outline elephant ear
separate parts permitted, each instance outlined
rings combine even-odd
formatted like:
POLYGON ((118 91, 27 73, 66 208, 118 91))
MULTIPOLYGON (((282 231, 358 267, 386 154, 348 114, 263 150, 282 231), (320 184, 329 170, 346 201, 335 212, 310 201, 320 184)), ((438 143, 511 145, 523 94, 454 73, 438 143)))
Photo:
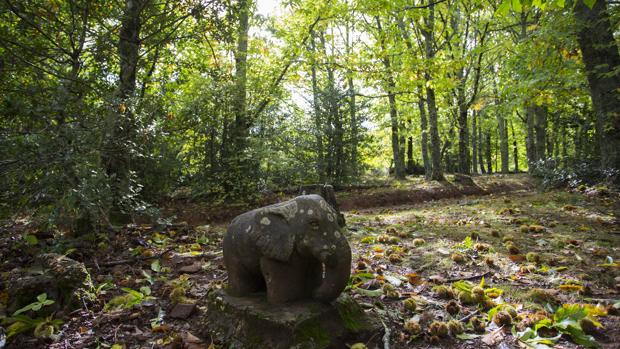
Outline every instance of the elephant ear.
POLYGON ((295 241, 295 233, 288 224, 295 217, 297 210, 297 204, 294 200, 282 204, 278 204, 266 207, 260 213, 256 215, 258 229, 254 230, 256 245, 264 256, 284 262, 288 261, 294 249, 295 241))

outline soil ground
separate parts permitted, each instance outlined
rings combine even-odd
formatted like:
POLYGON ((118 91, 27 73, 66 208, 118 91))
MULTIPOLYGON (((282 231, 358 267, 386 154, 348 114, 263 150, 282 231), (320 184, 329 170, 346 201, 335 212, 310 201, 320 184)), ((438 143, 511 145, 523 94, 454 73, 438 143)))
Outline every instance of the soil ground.
MULTIPOLYGON (((447 348, 524 347, 528 339, 521 334, 521 342, 515 337, 506 323, 498 325, 487 317, 496 304, 509 304, 514 312, 514 335, 534 327, 533 319, 556 319, 562 304, 580 304, 600 326, 589 330, 597 344, 606 348, 617 348, 620 341, 620 319, 617 315, 618 295, 620 244, 620 201, 618 193, 602 187, 539 192, 526 176, 481 176, 474 178, 475 186, 444 183, 425 184, 416 179, 388 187, 338 192, 338 199, 347 219, 353 256, 352 281, 346 291, 367 308, 378 310, 390 336, 382 331, 365 343, 371 348, 383 346, 388 339, 393 349, 418 346, 447 348), (485 291, 484 304, 472 304, 462 297, 454 302, 443 298, 437 285, 456 290, 481 285, 485 291), (465 325, 464 334, 433 337, 432 322, 456 320, 465 325), (485 331, 476 333, 468 322, 473 316, 487 323, 485 331), (406 299, 413 299, 417 305, 415 310, 405 308, 406 299), (405 322, 420 324, 420 331, 405 328, 405 322), (458 309, 451 316, 445 307, 450 303, 458 309)), ((99 233, 77 241, 64 231, 42 231, 30 226, 26 220, 7 221, 0 232, 1 276, 15 268, 28 266, 34 256, 42 251, 64 253, 86 264, 97 287, 92 290, 95 301, 73 312, 52 314, 64 322, 56 331, 54 340, 35 338, 30 331, 8 340, 7 348, 101 348, 115 345, 119 348, 226 348, 225 344, 210 336, 200 323, 208 290, 226 286, 226 273, 222 264, 221 241, 229 214, 211 214, 226 210, 213 208, 203 216, 185 206, 187 221, 167 226, 139 225, 123 227, 120 231, 99 233), (196 305, 190 314, 174 314, 173 306, 178 302, 196 305), (143 299, 129 303, 126 289, 142 290, 143 299), (37 236, 39 242, 29 245, 24 238, 27 234, 37 236)), ((577 347, 572 337, 555 328, 541 328, 537 335, 554 338, 558 347, 567 348, 577 347)), ((0 318, 5 311, 6 292, 0 290, 0 318)))

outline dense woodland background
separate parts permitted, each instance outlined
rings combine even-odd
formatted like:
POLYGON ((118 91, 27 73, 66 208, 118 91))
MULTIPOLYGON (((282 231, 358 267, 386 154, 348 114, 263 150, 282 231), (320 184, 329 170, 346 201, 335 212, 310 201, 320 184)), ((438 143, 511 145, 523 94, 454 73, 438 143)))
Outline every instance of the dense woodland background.
POLYGON ((617 180, 620 167, 620 58, 618 52, 620 5, 615 1, 390 0, 283 0, 278 11, 267 17, 259 14, 253 0, 83 0, 0 1, 0 176, 0 212, 5 218, 17 212, 31 213, 43 224, 70 226, 81 231, 139 216, 160 217, 158 206, 180 194, 214 203, 249 202, 266 192, 308 183, 325 182, 341 186, 370 182, 391 175, 400 180, 410 173, 441 181, 445 173, 527 172, 543 177, 548 185, 578 185, 584 181, 617 180))

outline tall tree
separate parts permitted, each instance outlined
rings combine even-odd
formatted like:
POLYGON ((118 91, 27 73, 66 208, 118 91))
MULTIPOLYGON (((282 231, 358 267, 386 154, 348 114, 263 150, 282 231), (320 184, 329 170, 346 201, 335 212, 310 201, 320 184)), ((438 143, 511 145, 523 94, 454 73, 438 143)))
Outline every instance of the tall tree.
POLYGON ((596 130, 598 134, 602 168, 611 168, 620 169, 620 117, 620 75, 618 71, 620 64, 620 56, 609 18, 607 0, 597 0, 591 9, 584 2, 578 0, 574 8, 575 15, 578 25, 578 40, 582 54, 593 104, 597 116, 596 121, 596 130))
POLYGON ((435 4, 429 0, 427 14, 422 32, 425 45, 425 56, 427 60, 424 75, 426 82, 426 100, 428 108, 428 113, 430 129, 431 145, 431 158, 432 162, 431 179, 436 180, 443 180, 444 178, 441 162, 441 158, 440 141, 438 129, 438 115, 437 111, 435 91, 432 85, 433 84, 430 66, 435 56, 435 42, 434 38, 435 20, 435 4))
POLYGON ((399 130, 400 126, 396 98, 396 83, 393 74, 393 68, 389 53, 386 44, 386 32, 384 32, 380 17, 375 15, 381 51, 381 59, 385 69, 386 79, 385 77, 386 90, 389 106, 391 129, 391 139, 395 176, 398 178, 404 178, 406 174, 405 169, 404 150, 401 146, 400 135, 401 130, 399 130))

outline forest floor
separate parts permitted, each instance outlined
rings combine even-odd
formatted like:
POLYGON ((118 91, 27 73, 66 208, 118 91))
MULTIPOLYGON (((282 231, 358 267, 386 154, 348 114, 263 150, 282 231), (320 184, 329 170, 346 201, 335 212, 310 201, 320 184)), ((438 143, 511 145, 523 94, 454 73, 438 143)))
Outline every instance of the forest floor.
MULTIPOLYGON (((390 334, 391 348, 427 347, 456 348, 551 346, 574 348, 579 345, 617 349, 620 341, 620 264, 620 195, 603 187, 538 192, 526 176, 481 176, 475 178, 476 187, 465 193, 459 185, 406 183, 398 187, 352 190, 338 195, 346 216, 353 255, 352 280, 345 293, 355 298, 366 308, 378 313, 390 334), (453 321, 447 334, 442 323, 458 319, 461 325, 453 321)), ((62 320, 51 339, 34 338, 31 330, 8 340, 7 348, 154 348, 225 348, 200 325, 208 290, 225 287, 226 273, 222 264, 221 241, 226 223, 204 225, 181 223, 165 226, 140 225, 126 226, 117 232, 93 234, 88 242, 74 239, 62 231, 45 232, 29 227, 26 221, 6 222, 0 233, 1 275, 3 280, 10 270, 28 266, 37 254, 44 252, 68 253, 70 257, 86 264, 95 285, 90 291, 94 301, 73 312, 56 312, 52 317, 62 320), (174 307, 175 303, 191 304, 184 307, 174 307)), ((385 346, 383 332, 363 341, 370 348, 385 346)), ((7 293, 0 290, 0 319, 6 311, 7 293)), ((352 338, 350 344, 363 340, 352 338)))

